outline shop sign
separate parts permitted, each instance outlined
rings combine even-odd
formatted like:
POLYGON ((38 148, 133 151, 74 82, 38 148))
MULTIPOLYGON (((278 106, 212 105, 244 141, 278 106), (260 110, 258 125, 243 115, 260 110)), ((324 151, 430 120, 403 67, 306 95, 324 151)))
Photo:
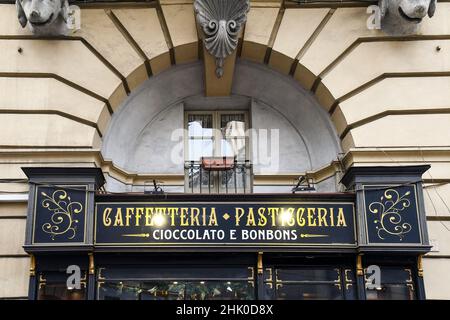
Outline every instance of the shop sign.
POLYGON ((97 203, 95 214, 95 245, 154 246, 185 247, 213 246, 222 247, 258 247, 273 246, 284 247, 332 245, 347 245, 354 246, 356 241, 355 236, 354 203, 306 202, 264 202, 260 203, 242 202, 187 202, 121 203, 113 202, 111 203, 97 203))

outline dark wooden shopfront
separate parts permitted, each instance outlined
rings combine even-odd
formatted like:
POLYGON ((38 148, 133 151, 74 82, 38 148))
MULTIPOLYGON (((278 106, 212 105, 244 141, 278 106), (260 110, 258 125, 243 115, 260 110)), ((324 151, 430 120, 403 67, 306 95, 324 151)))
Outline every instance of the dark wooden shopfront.
MULTIPOLYGON (((98 190, 104 182, 100 170, 81 168, 24 168, 30 180, 30 196, 26 243, 24 247, 32 256, 29 299, 145 300, 168 300, 241 299, 245 300, 290 299, 424 299, 421 257, 429 248, 426 231, 424 227, 420 180, 410 178, 426 169, 414 167, 403 172, 391 182, 384 181, 367 183, 351 170, 343 180, 351 191, 343 193, 220 195, 165 194, 161 195, 137 194, 108 194, 98 190), (176 222, 167 213, 165 225, 146 221, 145 213, 158 207, 177 209, 176 222), (403 219, 390 228, 379 221, 389 210, 378 212, 375 206, 381 207, 393 204, 395 217, 403 219), (280 219, 286 210, 289 214, 284 224, 278 220, 258 220, 258 213, 278 207, 280 219), (376 288, 368 288, 366 284, 370 276, 367 268, 374 265, 381 269, 381 281, 376 288), (80 288, 72 287, 67 283, 69 266, 80 267, 80 288), (198 238, 207 229, 224 231, 225 239, 198 238), (190 230, 194 238, 181 240, 167 237, 179 234, 182 229, 190 230), (260 238, 232 238, 230 234, 254 234, 260 238), (191 211, 191 220, 179 218, 191 211), (165 239, 159 239, 163 229, 168 231, 165 239), (306 215, 294 217, 296 210, 302 211, 306 215), (211 220, 211 208, 215 209, 216 218, 211 220), (255 219, 248 217, 252 208, 255 219), (236 221, 240 214, 241 224, 236 221)), ((362 172, 370 177, 384 177, 379 169, 362 172)), ((391 180, 394 173, 388 172, 391 180)))

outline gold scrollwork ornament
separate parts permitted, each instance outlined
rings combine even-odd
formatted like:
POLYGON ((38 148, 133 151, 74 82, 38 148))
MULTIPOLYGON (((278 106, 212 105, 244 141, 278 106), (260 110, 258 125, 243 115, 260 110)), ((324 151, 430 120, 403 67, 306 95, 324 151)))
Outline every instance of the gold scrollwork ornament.
POLYGON ((76 224, 80 221, 74 217, 75 215, 81 213, 83 209, 83 205, 79 202, 70 201, 72 200, 65 190, 55 190, 51 196, 47 195, 44 191, 40 193, 44 198, 41 203, 42 207, 45 208, 51 212, 50 222, 44 223, 42 226, 42 230, 46 233, 50 234, 52 241, 58 236, 67 235, 67 239, 72 240, 76 235, 76 224))
POLYGON ((400 241, 402 241, 405 235, 410 232, 412 228, 410 224, 405 222, 402 223, 402 211, 409 207, 411 203, 409 197, 412 193, 408 191, 400 197, 399 192, 393 189, 387 189, 379 201, 372 202, 369 206, 370 212, 378 215, 378 219, 373 220, 375 224, 377 224, 376 228, 378 237, 383 240, 389 235, 394 236, 398 236, 400 241))

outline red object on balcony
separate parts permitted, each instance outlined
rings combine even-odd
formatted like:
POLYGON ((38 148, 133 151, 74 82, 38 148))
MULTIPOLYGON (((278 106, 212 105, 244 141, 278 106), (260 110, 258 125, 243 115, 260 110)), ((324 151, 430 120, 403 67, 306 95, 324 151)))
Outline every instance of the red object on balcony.
POLYGON ((201 165, 204 170, 219 171, 223 171, 232 169, 234 166, 235 161, 234 157, 202 157, 201 160, 201 165))

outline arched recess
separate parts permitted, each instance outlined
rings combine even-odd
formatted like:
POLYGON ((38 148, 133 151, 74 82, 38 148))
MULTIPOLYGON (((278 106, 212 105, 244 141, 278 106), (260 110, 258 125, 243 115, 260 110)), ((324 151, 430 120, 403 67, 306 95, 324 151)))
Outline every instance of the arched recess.
MULTIPOLYGON (((114 114, 103 140, 102 155, 107 162, 111 161, 114 167, 133 174, 166 177, 175 176, 182 177, 184 173, 183 159, 179 157, 182 151, 182 130, 184 126, 184 110, 215 109, 244 109, 249 111, 251 127, 260 135, 262 130, 267 130, 270 137, 269 143, 277 142, 272 147, 278 148, 279 152, 275 155, 277 164, 268 166, 256 160, 254 164, 254 172, 256 176, 294 175, 317 170, 335 161, 341 151, 340 141, 328 114, 318 103, 312 93, 304 89, 292 78, 281 74, 264 65, 238 59, 234 75, 231 97, 213 98, 204 98, 204 70, 201 62, 176 66, 145 81, 143 85, 126 99, 114 114)), ((130 187, 114 179, 109 179, 108 187, 115 191, 129 191, 130 187)), ((335 191, 335 182, 324 187, 323 191, 335 191)), ((252 154, 252 162, 258 156, 252 154)), ((256 143, 254 138, 250 143, 256 143)))

